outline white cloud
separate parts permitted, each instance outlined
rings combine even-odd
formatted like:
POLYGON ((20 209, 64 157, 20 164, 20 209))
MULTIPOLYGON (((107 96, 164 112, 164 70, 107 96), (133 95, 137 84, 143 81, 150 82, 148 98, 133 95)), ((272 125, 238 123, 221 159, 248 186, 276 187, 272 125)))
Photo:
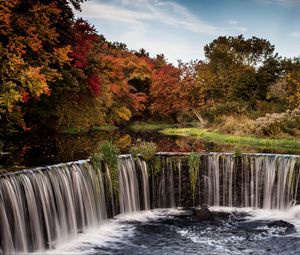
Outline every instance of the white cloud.
POLYGON ((197 58, 203 58, 203 49, 204 45, 216 37, 222 34, 233 35, 246 32, 247 28, 240 26, 237 21, 231 20, 231 22, 225 21, 223 26, 218 27, 203 20, 195 15, 187 8, 177 3, 166 0, 92 0, 82 4, 82 12, 77 15, 89 20, 93 20, 92 22, 101 33, 110 41, 117 41, 125 43, 129 49, 133 49, 137 50, 143 48, 150 52, 152 56, 156 54, 163 53, 172 62, 176 64, 177 58, 187 61, 197 58))
POLYGON ((158 0, 139 0, 133 1, 125 0, 105 1, 101 0, 93 1, 87 2, 82 5, 82 13, 80 14, 86 18, 90 18, 102 20, 106 20, 118 22, 125 22, 138 25, 141 25, 148 22, 158 22, 167 25, 177 27, 199 33, 211 35, 218 33, 218 28, 203 21, 194 15, 186 8, 173 2, 158 0))
POLYGON ((293 32, 292 32, 288 34, 288 36, 296 38, 300 38, 300 31, 296 32, 297 31, 293 32))

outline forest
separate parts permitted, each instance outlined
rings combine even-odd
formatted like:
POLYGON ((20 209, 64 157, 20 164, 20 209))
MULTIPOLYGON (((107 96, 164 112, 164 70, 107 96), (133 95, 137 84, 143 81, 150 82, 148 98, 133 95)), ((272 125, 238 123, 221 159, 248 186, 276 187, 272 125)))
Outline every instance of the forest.
POLYGON ((81 18, 75 18, 74 9, 79 10, 83 0, 7 0, 0 3, 0 131, 1 137, 8 137, 18 133, 33 133, 42 130, 56 133, 72 129, 90 129, 94 127, 107 125, 124 126, 135 121, 159 121, 183 124, 199 120, 201 125, 217 129, 225 133, 242 134, 254 134, 262 136, 300 136, 300 112, 298 108, 300 104, 300 57, 286 58, 277 54, 274 45, 266 39, 254 37, 246 39, 243 35, 231 36, 220 36, 204 47, 205 60, 192 60, 187 63, 179 61, 177 65, 168 62, 164 54, 160 53, 153 57, 145 49, 131 50, 122 42, 110 42, 87 21, 81 18))

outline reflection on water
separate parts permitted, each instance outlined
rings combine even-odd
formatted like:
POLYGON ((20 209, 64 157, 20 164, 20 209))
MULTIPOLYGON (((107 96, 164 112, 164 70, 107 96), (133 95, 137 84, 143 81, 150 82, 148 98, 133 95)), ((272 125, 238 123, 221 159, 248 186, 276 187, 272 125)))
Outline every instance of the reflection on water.
MULTIPOLYGON (((88 158, 91 154, 97 150, 99 144, 111 141, 118 145, 122 153, 128 153, 130 146, 135 143, 137 139, 156 143, 159 151, 172 152, 187 152, 192 151, 201 152, 208 151, 233 152, 237 149, 235 145, 223 145, 202 141, 198 139, 190 137, 185 137, 167 136, 157 132, 152 131, 142 132, 134 132, 126 130, 114 130, 112 131, 96 131, 83 134, 71 135, 62 134, 53 136, 47 135, 36 137, 28 137, 9 141, 5 141, 0 158, 0 167, 11 170, 15 170, 28 167, 45 165, 88 158)), ((273 151, 248 147, 238 147, 243 152, 280 153, 290 153, 295 154, 295 151, 288 151, 280 149, 273 151)))

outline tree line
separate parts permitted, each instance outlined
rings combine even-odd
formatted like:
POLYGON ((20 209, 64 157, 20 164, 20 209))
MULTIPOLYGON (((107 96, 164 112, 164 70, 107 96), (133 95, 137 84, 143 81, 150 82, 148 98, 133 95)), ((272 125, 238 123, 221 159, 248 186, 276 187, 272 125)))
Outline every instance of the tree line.
POLYGON ((125 44, 106 40, 89 22, 80 18, 76 20, 72 9, 79 10, 84 0, 8 0, 0 2, 0 112, 1 116, 0 129, 2 134, 9 134, 15 132, 32 132, 39 129, 59 131, 68 128, 89 128, 108 124, 121 125, 131 120, 166 119, 172 121, 188 121, 193 119, 195 114, 213 122, 217 116, 228 114, 244 114, 259 116, 266 113, 279 112, 298 107, 300 100, 300 58, 289 59, 280 57, 275 51, 275 47, 268 40, 254 37, 247 39, 242 36, 221 36, 204 47, 205 59, 192 61, 185 63, 179 61, 177 66, 169 63, 162 53, 152 58, 143 48, 137 51, 127 49, 125 44))

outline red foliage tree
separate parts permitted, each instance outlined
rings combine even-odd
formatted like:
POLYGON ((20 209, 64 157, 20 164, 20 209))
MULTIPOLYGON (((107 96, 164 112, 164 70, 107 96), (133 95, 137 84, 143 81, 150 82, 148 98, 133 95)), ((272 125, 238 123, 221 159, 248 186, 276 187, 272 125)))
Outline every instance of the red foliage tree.
POLYGON ((95 54, 93 54, 95 51, 95 46, 99 41, 99 37, 96 32, 95 28, 86 21, 81 18, 75 21, 74 28, 74 43, 71 55, 73 59, 73 64, 75 68, 81 69, 84 73, 86 77, 86 82, 92 94, 99 97, 100 91, 100 79, 98 75, 97 64, 97 60, 95 54))

